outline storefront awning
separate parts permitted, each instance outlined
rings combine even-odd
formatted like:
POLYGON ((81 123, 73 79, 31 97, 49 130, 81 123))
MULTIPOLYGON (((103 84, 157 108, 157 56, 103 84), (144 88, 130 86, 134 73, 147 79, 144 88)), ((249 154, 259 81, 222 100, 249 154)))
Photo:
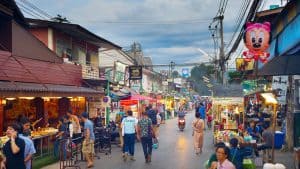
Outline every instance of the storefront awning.
POLYGON ((47 96, 58 97, 79 96, 87 96, 85 97, 98 95, 104 93, 104 91, 99 91, 92 89, 83 87, 73 86, 62 85, 52 84, 44 84, 30 83, 14 82, 0 81, 0 97, 19 97, 23 96, 40 97, 47 96))
POLYGON ((128 99, 133 100, 141 100, 139 101, 144 100, 155 101, 157 100, 150 97, 136 94, 137 95, 133 95, 128 99))
POLYGON ((300 52, 296 52, 298 53, 287 55, 283 55, 275 57, 261 68, 258 73, 260 75, 268 75, 272 76, 283 75, 300 75, 300 61, 299 63, 300 56, 300 52))
POLYGON ((115 91, 110 91, 110 96, 113 101, 116 101, 128 98, 130 95, 130 93, 124 93, 120 91, 114 92, 115 91))

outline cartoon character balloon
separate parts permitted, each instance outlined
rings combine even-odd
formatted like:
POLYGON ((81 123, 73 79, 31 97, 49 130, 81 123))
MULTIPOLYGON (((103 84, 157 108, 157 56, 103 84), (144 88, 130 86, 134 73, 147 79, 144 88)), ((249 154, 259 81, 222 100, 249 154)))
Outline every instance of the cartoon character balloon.
POLYGON ((246 47, 250 50, 243 52, 244 59, 247 61, 251 61, 252 59, 256 60, 260 60, 261 62, 265 63, 270 54, 265 50, 267 50, 269 46, 270 36, 270 27, 271 27, 269 22, 259 23, 249 23, 249 21, 246 25, 246 30, 244 38, 244 40, 246 47))

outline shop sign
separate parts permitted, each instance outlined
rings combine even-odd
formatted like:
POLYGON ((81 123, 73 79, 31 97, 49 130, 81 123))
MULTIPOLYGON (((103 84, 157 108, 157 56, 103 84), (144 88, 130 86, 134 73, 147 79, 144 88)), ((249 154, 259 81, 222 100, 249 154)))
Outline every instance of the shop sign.
POLYGON ((277 95, 278 95, 277 99, 279 104, 284 104, 282 105, 286 104, 286 97, 288 82, 288 76, 273 76, 272 84, 272 88, 273 90, 277 90, 278 91, 277 95))
POLYGON ((174 81, 175 84, 177 84, 181 85, 182 83, 182 78, 175 78, 174 81))
POLYGON ((215 97, 213 98, 212 99, 213 104, 243 104, 243 97, 217 97, 217 98, 215 97))
POLYGON ((189 68, 182 68, 182 77, 187 78, 191 75, 188 74, 190 73, 189 68))
POLYGON ((239 71, 249 71, 254 69, 254 60, 246 61, 242 58, 237 58, 236 61, 236 70, 239 71))
POLYGON ((132 80, 141 80, 143 75, 142 66, 129 66, 129 79, 132 80))
POLYGON ((105 96, 104 98, 103 96, 103 101, 104 103, 108 103, 110 99, 109 96, 105 96))
POLYGON ((168 86, 168 81, 163 81, 162 84, 164 86, 168 86))

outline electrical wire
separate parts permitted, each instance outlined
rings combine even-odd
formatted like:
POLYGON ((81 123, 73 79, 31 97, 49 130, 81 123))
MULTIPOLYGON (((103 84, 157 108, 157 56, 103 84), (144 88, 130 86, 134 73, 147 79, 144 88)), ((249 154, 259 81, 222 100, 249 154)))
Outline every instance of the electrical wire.
POLYGON ((22 4, 17 2, 17 3, 19 6, 20 7, 24 10, 25 10, 33 15, 35 15, 35 17, 43 19, 48 19, 37 12, 31 9, 30 9, 22 4))
MULTIPOLYGON (((237 21, 235 22, 239 24, 236 25, 235 30, 232 36, 232 37, 229 42, 226 46, 227 49, 230 45, 231 46, 232 43, 234 39, 241 30, 239 31, 243 25, 243 21, 245 18, 246 13, 248 8, 247 7, 249 6, 250 2, 250 0, 247 0, 247 3, 245 3, 244 8, 240 11, 242 12, 243 10, 243 13, 240 14, 238 18, 239 19, 238 23, 237 21)), ((245 0, 244 2, 246 2, 245 0)))
POLYGON ((41 9, 32 3, 28 2, 30 1, 24 0, 19 0, 19 2, 21 2, 28 7, 34 10, 47 18, 52 19, 50 18, 54 18, 52 16, 45 11, 41 9))

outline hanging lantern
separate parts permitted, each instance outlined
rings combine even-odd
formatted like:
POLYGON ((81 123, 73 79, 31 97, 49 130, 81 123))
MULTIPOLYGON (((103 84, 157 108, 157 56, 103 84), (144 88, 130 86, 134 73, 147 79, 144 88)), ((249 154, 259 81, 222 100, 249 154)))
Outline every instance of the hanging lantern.
POLYGON ((248 49, 248 51, 244 51, 243 54, 245 61, 251 61, 253 58, 256 62, 258 60, 262 62, 263 63, 265 63, 270 55, 267 51, 268 47, 269 47, 270 35, 270 24, 269 22, 259 23, 252 23, 248 22, 246 25, 246 29, 244 37, 244 40, 245 44, 248 49))

